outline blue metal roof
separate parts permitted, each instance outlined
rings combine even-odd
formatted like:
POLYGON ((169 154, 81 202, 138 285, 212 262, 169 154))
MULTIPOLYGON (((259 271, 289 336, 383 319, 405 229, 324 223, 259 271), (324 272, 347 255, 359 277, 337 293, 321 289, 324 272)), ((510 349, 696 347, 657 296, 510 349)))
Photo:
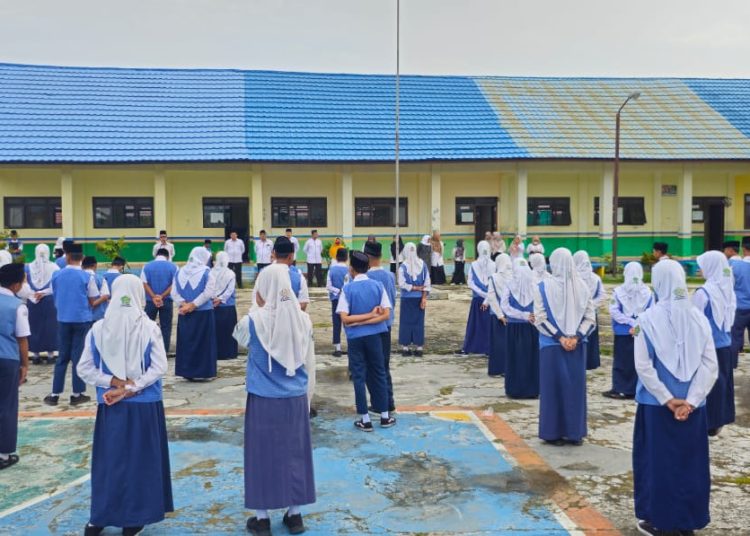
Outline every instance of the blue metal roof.
MULTIPOLYGON (((393 76, 222 70, 137 69, 58 67, 0 64, 0 162, 324 161, 341 162, 393 160, 395 85, 393 76)), ((607 79, 433 76, 403 76, 401 80, 401 158, 406 161, 548 158, 610 158, 614 134, 614 112, 630 91, 641 90, 642 98, 625 109, 623 127, 623 158, 641 159, 750 159, 750 80, 607 79)))

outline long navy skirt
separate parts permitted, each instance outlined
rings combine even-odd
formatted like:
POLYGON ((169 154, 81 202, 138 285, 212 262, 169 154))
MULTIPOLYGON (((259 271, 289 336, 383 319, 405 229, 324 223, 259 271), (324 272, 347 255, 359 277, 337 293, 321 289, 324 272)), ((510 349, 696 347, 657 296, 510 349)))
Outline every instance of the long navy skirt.
POLYGON ((35 304, 30 301, 27 304, 29 321, 31 333, 29 340, 29 352, 36 354, 42 352, 56 352, 58 349, 58 335, 57 312, 54 303, 54 297, 50 295, 42 298, 39 302, 35 304))
POLYGON ((232 359, 236 358, 238 354, 238 342, 231 336, 237 323, 237 314, 235 306, 219 306, 214 309, 214 313, 217 348, 217 359, 221 360, 232 359))
POLYGON ((544 440, 551 441, 562 439, 578 441, 587 435, 586 361, 586 348, 584 344, 578 346, 574 351, 568 352, 558 345, 541 348, 539 356, 540 362, 540 402, 539 437, 544 440))
POLYGON ((634 361, 634 338, 630 335, 616 335, 614 338, 614 345, 612 375, 612 391, 630 396, 634 396, 636 392, 637 379, 638 379, 634 361))
POLYGON ((506 367, 506 357, 508 350, 508 326, 499 321, 496 316, 490 314, 490 350, 488 364, 488 375, 493 376, 497 376, 505 373, 506 367))
POLYGON ((490 315, 489 310, 482 311, 481 306, 484 300, 479 297, 473 297, 470 308, 465 337, 463 345, 463 351, 472 354, 480 354, 489 355, 490 351, 490 315))
POLYGON ((245 468, 245 507, 249 509, 278 509, 315 503, 316 498, 308 401, 306 395, 290 398, 267 398, 248 393, 246 405, 244 458, 245 468))
POLYGON ((399 345, 406 346, 413 344, 419 346, 423 346, 425 337, 425 310, 421 309, 420 305, 421 301, 421 298, 401 298, 400 307, 399 332, 399 345))
POLYGON ((217 375, 217 358, 216 329, 213 310, 196 311, 187 315, 179 315, 177 330, 176 360, 175 375, 189 379, 201 379, 212 378, 217 375))
POLYGON ((696 409, 685 421, 677 421, 671 411, 665 406, 655 406, 639 404, 636 413, 633 446, 633 469, 635 508, 636 517, 649 522, 659 530, 668 531, 701 529, 709 523, 710 473, 709 448, 705 407, 696 409))
POLYGON ((716 348, 719 371, 718 378, 706 400, 707 424, 709 431, 734 422, 735 418, 734 382, 733 373, 731 347, 716 348))
POLYGON ((91 524, 102 527, 134 527, 156 523, 164 519, 165 513, 174 511, 171 481, 167 430, 163 402, 120 402, 110 406, 98 404, 94 433, 91 472, 91 524))
POLYGON ((527 323, 509 323, 507 332, 508 344, 508 351, 506 360, 505 385, 506 396, 510 398, 535 398, 539 396, 539 343, 538 332, 534 325, 527 323))
POLYGON ((20 361, 5 359, 0 359, 0 453, 6 454, 15 453, 17 446, 19 398, 20 361))
POLYGON ((597 326, 589 336, 588 335, 586 346, 586 370, 593 370, 599 368, 601 364, 600 357, 599 328, 598 330, 598 318, 597 321, 597 326))

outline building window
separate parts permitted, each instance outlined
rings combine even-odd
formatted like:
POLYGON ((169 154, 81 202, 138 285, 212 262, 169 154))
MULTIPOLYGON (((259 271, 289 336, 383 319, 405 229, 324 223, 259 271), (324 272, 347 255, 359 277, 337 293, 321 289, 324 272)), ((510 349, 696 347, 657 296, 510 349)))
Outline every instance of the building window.
POLYGON ((94 228, 154 228, 153 205, 153 197, 140 197, 136 198, 126 197, 93 197, 94 228))
POLYGON ((4 197, 4 226, 8 229, 24 228, 29 229, 62 228, 62 210, 60 197, 4 197))
MULTIPOLYGON (((646 224, 645 203, 643 197, 618 197, 618 224, 625 225, 633 225, 637 226, 646 224)), ((600 216, 599 212, 600 198, 595 196, 594 201, 594 226, 600 225, 600 216)))
POLYGON ((230 228, 247 226, 247 221, 249 217, 249 203, 247 198, 203 198, 203 228, 230 228))
POLYGON ((272 227, 308 227, 312 228, 321 227, 327 227, 327 198, 272 198, 272 227))
POLYGON ((571 224, 570 203, 570 198, 546 198, 534 197, 528 198, 527 205, 528 209, 527 214, 527 225, 532 226, 566 226, 571 224))
POLYGON ((692 218, 691 216, 692 223, 698 224, 705 223, 709 207, 715 205, 722 205, 727 206, 727 199, 723 197, 693 197, 692 200, 692 218))
POLYGON ((473 225, 475 222, 475 210, 477 206, 491 206, 496 207, 498 201, 496 197, 481 197, 477 198, 456 198, 456 212, 455 225, 473 225))
MULTIPOLYGON (((395 226, 395 198, 355 198, 355 227, 388 227, 395 226)), ((408 198, 399 198, 399 226, 408 226, 408 198)))

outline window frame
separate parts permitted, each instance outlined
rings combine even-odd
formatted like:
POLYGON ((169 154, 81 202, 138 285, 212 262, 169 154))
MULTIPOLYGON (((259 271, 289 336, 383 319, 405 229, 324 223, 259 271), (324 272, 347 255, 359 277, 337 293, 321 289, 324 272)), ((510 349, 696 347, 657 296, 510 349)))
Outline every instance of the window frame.
POLYGON ((571 197, 558 197, 554 196, 536 197, 527 197, 527 225, 534 227, 564 227, 572 225, 571 197), (539 223, 538 210, 539 205, 550 205, 550 211, 553 215, 550 219, 550 224, 539 223), (564 217, 566 216, 565 221, 555 223, 554 213, 558 210, 553 207, 557 203, 564 203, 565 209, 561 211, 564 217), (532 203, 535 203, 536 207, 532 211, 532 203))
MULTIPOLYGON (((641 196, 624 196, 622 197, 618 197, 618 207, 622 212, 622 221, 620 221, 620 215, 618 211, 618 225, 641 226, 646 225, 648 220, 645 207, 645 197, 641 196), (635 201, 640 201, 641 206, 640 208, 642 216, 642 223, 633 223, 633 221, 625 221, 625 214, 632 215, 632 212, 626 211, 626 207, 623 205, 635 201)), ((593 225, 597 228, 600 224, 600 196, 594 196, 593 221, 593 225)))
POLYGON ((284 197, 278 196, 271 198, 271 223, 273 228, 308 228, 315 229, 328 227, 328 212, 327 197, 284 197), (300 216, 297 213, 302 206, 307 205, 307 221, 299 221, 300 216), (287 219, 286 223, 279 219, 280 215, 279 208, 286 208, 287 219), (316 220, 313 219, 315 210, 322 211, 322 216, 318 215, 316 220), (316 203, 323 206, 314 207, 316 203))
POLYGON ((62 228, 62 208, 61 197, 57 196, 34 196, 30 197, 14 196, 3 196, 4 220, 4 227, 7 229, 58 229, 62 228), (45 212, 44 221, 45 225, 39 226, 28 225, 32 219, 29 212, 32 207, 42 207, 45 212), (12 210, 19 207, 21 208, 22 225, 18 225, 10 220, 12 210), (59 213, 59 222, 57 222, 58 218, 59 213))
POLYGON ((471 226, 476 225, 476 210, 477 206, 497 206, 499 201, 498 197, 455 197, 455 225, 462 225, 471 226), (470 207, 472 216, 472 221, 470 222, 462 221, 461 215, 468 211, 458 209, 461 207, 470 207))
MULTIPOLYGON (((395 226, 395 197, 356 197, 354 201, 354 227, 367 228, 391 227, 395 226), (377 223, 375 220, 375 213, 376 207, 385 207, 391 211, 391 221, 387 223, 377 223), (369 204, 369 222, 365 223, 360 219, 364 217, 363 210, 365 204, 369 204)), ((408 220, 409 211, 408 208, 408 197, 399 197, 399 212, 403 211, 403 219, 399 217, 399 227, 405 227, 409 225, 408 220)))
POLYGON ((147 196, 95 196, 91 198, 92 206, 93 229, 153 229, 155 224, 154 205, 154 198, 147 196), (111 212, 110 216, 111 224, 101 224, 98 219, 97 210, 110 208, 111 212), (127 208, 128 204, 132 204, 138 221, 136 225, 128 224, 127 213, 127 208), (142 222, 143 218, 149 216, 144 216, 141 212, 150 208, 150 221, 142 222), (122 210, 122 214, 117 214, 118 210, 122 210))
POLYGON ((244 210, 249 211, 249 199, 246 197, 203 197, 201 205, 202 211, 202 227, 205 229, 224 229, 234 225, 231 219, 231 213, 233 206, 241 206, 244 210), (210 224, 210 215, 207 221, 206 206, 222 206, 224 219, 220 225, 214 224, 210 224))

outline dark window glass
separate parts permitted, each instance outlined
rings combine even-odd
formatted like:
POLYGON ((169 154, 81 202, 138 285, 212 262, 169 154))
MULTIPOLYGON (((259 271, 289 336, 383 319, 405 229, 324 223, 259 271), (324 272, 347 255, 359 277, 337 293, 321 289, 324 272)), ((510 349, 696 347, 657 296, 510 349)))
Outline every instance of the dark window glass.
POLYGON ((60 197, 4 197, 5 228, 10 229, 25 228, 29 229, 62 228, 62 210, 60 197))
MULTIPOLYGON (((395 198, 355 198, 355 227, 390 227, 395 225, 395 198)), ((399 198, 399 226, 408 226, 408 198, 399 198)))
MULTIPOLYGON (((618 209, 618 224, 627 225, 643 225, 647 222, 646 218, 644 197, 620 197, 618 200, 619 211, 618 209)), ((600 220, 600 197, 594 197, 594 225, 598 227, 600 220)))
POLYGON ((476 206, 497 206, 498 199, 491 197, 467 198, 460 198, 456 198, 456 210, 455 225, 473 225, 475 222, 475 210, 476 206))
POLYGON ((750 194, 745 194, 744 199, 744 229, 750 229, 750 194))
POLYGON ((154 224, 153 209, 153 198, 149 197, 93 197, 94 228, 153 228, 154 224))
POLYGON ((221 228, 246 225, 249 203, 247 198, 203 198, 203 228, 221 228))
POLYGON ((571 224, 570 203, 570 198, 536 198, 528 198, 527 205, 527 225, 532 226, 567 226, 571 224))
POLYGON ((272 227, 309 227, 313 228, 322 227, 327 227, 327 198, 272 198, 271 202, 272 206, 272 227))

